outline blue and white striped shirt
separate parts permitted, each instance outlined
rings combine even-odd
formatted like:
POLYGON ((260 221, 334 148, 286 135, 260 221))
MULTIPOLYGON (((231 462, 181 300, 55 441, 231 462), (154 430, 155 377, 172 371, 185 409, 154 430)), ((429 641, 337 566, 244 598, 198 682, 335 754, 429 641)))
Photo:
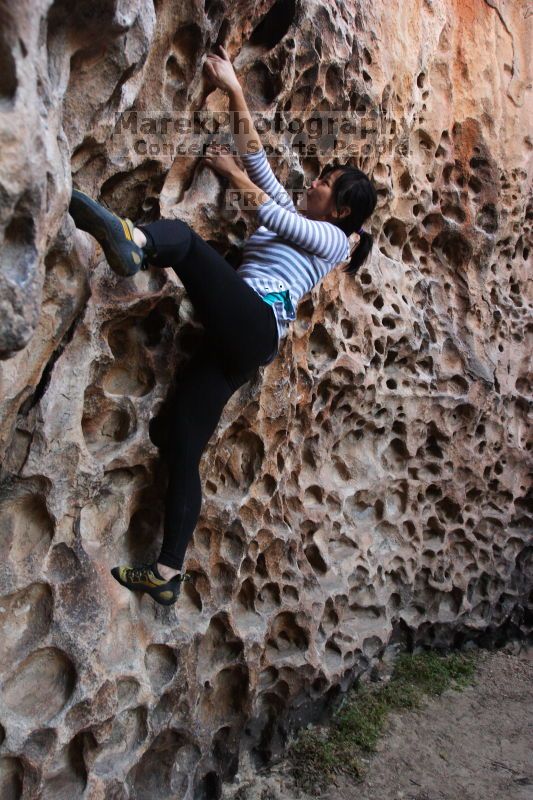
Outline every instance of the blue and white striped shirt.
MULTIPOLYGON (((273 303, 278 332, 278 348, 283 337, 287 334, 290 321, 295 319, 297 306, 302 297, 308 292, 339 263, 347 259, 350 254, 350 242, 345 233, 331 222, 309 220, 298 212, 289 195, 276 178, 268 162, 265 150, 261 148, 257 153, 242 154, 241 158, 252 181, 271 198, 257 208, 257 217, 261 224, 245 242, 242 261, 237 273, 262 297, 273 292, 287 292, 289 302, 283 303, 281 298, 273 303)), ((271 362, 277 354, 276 350, 267 363, 271 362)))

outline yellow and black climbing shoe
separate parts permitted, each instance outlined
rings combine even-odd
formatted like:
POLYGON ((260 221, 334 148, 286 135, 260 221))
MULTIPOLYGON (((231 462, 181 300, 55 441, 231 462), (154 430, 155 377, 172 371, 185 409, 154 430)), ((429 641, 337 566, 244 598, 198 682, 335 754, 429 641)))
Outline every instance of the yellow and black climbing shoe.
POLYGON ((123 277, 131 277, 141 269, 146 269, 146 255, 141 247, 135 243, 133 237, 134 226, 130 219, 119 217, 81 191, 74 189, 72 195, 69 207, 69 211, 77 227, 91 234, 100 243, 107 261, 112 270, 123 277))
POLYGON ((164 579, 159 573, 155 563, 133 566, 125 565, 113 567, 110 574, 123 586, 133 591, 148 592, 155 601, 163 605, 171 605, 176 602, 180 593, 181 583, 190 580, 191 576, 187 573, 179 573, 169 580, 164 579))

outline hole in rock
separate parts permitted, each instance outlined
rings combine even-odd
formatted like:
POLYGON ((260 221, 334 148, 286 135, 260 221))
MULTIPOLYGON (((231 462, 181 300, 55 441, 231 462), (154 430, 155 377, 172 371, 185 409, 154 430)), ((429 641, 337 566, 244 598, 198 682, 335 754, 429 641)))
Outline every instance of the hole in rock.
POLYGON ((147 335, 145 329, 145 322, 143 318, 133 317, 129 318, 110 328, 107 334, 108 343, 115 359, 106 371, 101 383, 107 394, 135 396, 144 396, 152 390, 155 384, 155 377, 145 349, 147 335))
MULTIPOLYGON (((343 78, 341 70, 336 64, 332 64, 327 70, 325 77, 326 91, 331 97, 336 97, 340 87, 343 82, 343 78)), ((312 83, 316 83, 316 77, 313 77, 312 83)))
POLYGON ((269 10, 259 23, 255 27, 250 37, 249 43, 253 46, 264 47, 267 51, 276 46, 286 34, 294 20, 296 9, 296 4, 295 0, 278 0, 269 10))
POLYGON ((205 0, 204 5, 204 10, 208 17, 212 19, 216 17, 220 14, 224 12, 225 8, 223 0, 205 0))
POLYGON ((105 58, 109 44, 108 42, 99 42, 79 50, 72 55, 70 62, 70 71, 73 73, 84 70, 88 70, 94 67, 105 58))
POLYGON ((236 580, 236 572, 231 566, 222 562, 218 562, 213 566, 211 574, 213 585, 215 587, 220 591, 222 595, 226 597, 228 601, 231 599, 236 580))
POLYGON ((222 669, 215 675, 212 681, 212 692, 201 697, 203 715, 211 720, 214 718, 223 721, 236 717, 243 719, 248 700, 249 688, 249 674, 248 667, 244 664, 236 664, 222 669))
POLYGON ((455 268, 460 268, 466 266, 470 260, 473 251, 471 243, 464 236, 458 232, 444 230, 436 236, 432 243, 432 250, 437 254, 442 254, 446 260, 455 268))
POLYGON ((48 550, 54 531, 54 524, 46 506, 45 498, 41 495, 28 492, 17 497, 14 490, 11 490, 11 497, 0 504, 0 528, 2 532, 0 539, 0 556, 3 562, 9 560, 18 565, 25 559, 30 558, 34 559, 36 564, 42 562, 48 550))
POLYGON ((410 174, 407 170, 402 173, 399 180, 400 188, 405 192, 409 191, 411 187, 412 183, 412 179, 410 174))
POLYGON ((307 650, 309 643, 308 633, 303 627, 298 624, 295 614, 291 612, 282 612, 277 615, 272 624, 271 633, 267 640, 267 650, 272 658, 279 656, 285 657, 290 653, 295 653, 307 650))
POLYGON ((31 733, 26 740, 24 747, 25 754, 33 760, 41 762, 45 760, 56 744, 58 738, 56 732, 48 728, 35 730, 31 733))
POLYGON ((238 754, 239 748, 237 732, 230 726, 224 726, 218 730, 213 738, 213 754, 218 764, 221 777, 226 780, 233 778, 238 770, 238 754))
POLYGON ((198 800, 219 800, 221 796, 221 781, 219 776, 214 772, 208 772, 199 782, 195 791, 195 797, 198 800))
POLYGON ((237 597, 237 601, 245 611, 255 612, 255 600, 256 590, 253 581, 248 577, 243 583, 237 597))
MULTIPOLYGON (((475 176, 471 176, 467 184, 474 194, 479 194, 483 188, 483 184, 481 180, 480 180, 475 176)), ((465 182, 462 180, 458 180, 458 185, 463 186, 465 182)))
POLYGON ((31 721, 42 723, 50 720, 64 707, 74 690, 76 682, 76 669, 65 653, 56 648, 49 647, 36 651, 20 664, 4 685, 4 701, 6 706, 19 715, 31 721), (38 693, 31 689, 36 686, 40 687, 38 693))
POLYGON ((37 253, 35 242, 35 218, 37 218, 37 210, 35 206, 35 200, 26 192, 20 197, 15 206, 12 217, 5 229, 2 253, 3 269, 7 278, 18 286, 24 288, 36 265, 37 253))
POLYGON ((0 108, 4 109, 12 106, 16 93, 18 84, 16 66, 16 62, 6 36, 6 24, 9 20, 10 15, 8 10, 3 5, 2 9, 3 21, 2 19, 3 27, 0 33, 0 108))
POLYGON ((284 701, 272 692, 266 692, 259 697, 257 704, 258 715, 255 721, 254 740, 258 742, 251 750, 254 766, 259 767, 266 765, 272 758, 273 749, 280 750, 282 743, 280 733, 280 725, 279 721, 285 710, 284 701))
POLYGON ((280 593, 278 584, 271 582, 264 585, 258 595, 257 601, 258 605, 262 611, 267 612, 280 607, 280 593))
POLYGON ((0 758, 0 796, 4 800, 18 800, 22 797, 23 777, 23 769, 21 761, 17 758, 5 756, 0 758))
POLYGON ((498 230, 498 214, 496 208, 493 204, 486 204, 479 210, 476 220, 476 224, 483 229, 486 233, 493 234, 498 230))
POLYGON ((402 247, 406 240, 406 228, 404 223, 400 220, 395 218, 391 218, 384 224, 383 232, 388 239, 392 246, 402 247))
POLYGON ((128 558, 133 562, 142 562, 154 560, 158 557, 159 538, 158 534, 162 512, 160 508, 151 504, 146 499, 146 504, 135 510, 131 517, 129 526, 124 539, 125 552, 124 556, 128 558))
POLYGON ((222 446, 230 454, 225 465, 228 476, 235 487, 246 492, 261 472, 265 454, 263 442, 256 433, 246 428, 242 430, 242 420, 233 424, 224 437, 222 446))
POLYGON ((192 22, 181 27, 175 33, 172 43, 174 49, 181 58, 183 65, 193 64, 202 47, 203 37, 202 29, 196 23, 192 22))
POLYGON ((418 130, 414 132, 414 136, 415 150, 418 144, 418 149, 429 156, 432 154, 435 149, 435 144, 431 136, 422 129, 418 129, 418 130))
POLYGON ((319 549, 315 543, 312 543, 304 549, 305 555, 314 571, 320 574, 324 574, 328 571, 328 567, 322 556, 319 549))
POLYGON ((76 174, 83 168, 90 168, 90 172, 99 173, 103 172, 106 167, 106 159, 103 153, 103 145, 95 141, 93 137, 87 136, 82 143, 77 146, 72 155, 71 160, 72 175, 76 174))
MULTIPOLYGON (((305 490, 304 499, 305 505, 323 505, 323 497, 324 491, 321 487, 317 486, 310 486, 305 490)), ((310 465, 314 467, 315 463, 313 459, 310 465)))
POLYGON ((247 89, 255 98, 258 104, 263 105, 270 105, 280 93, 283 87, 282 84, 281 73, 272 74, 266 65, 260 61, 256 61, 247 73, 245 80, 247 89))
POLYGON ((175 673, 177 668, 177 660, 176 655, 172 649, 165 645, 155 645, 148 645, 145 655, 145 666, 148 673, 153 690, 157 693, 171 680, 175 673))
POLYGON ((167 75, 170 80, 176 83, 180 83, 185 81, 186 77, 184 72, 178 63, 176 58, 174 55, 170 55, 167 60, 165 69, 167 75))
POLYGON ((148 223, 156 220, 159 215, 158 207, 153 206, 149 212, 145 211, 144 204, 145 198, 151 196, 158 197, 164 182, 163 163, 150 158, 128 172, 119 172, 107 179, 102 185, 100 191, 100 197, 113 211, 121 216, 130 218, 137 224, 148 223))
POLYGON ((242 658, 243 643, 232 631, 224 614, 212 619, 198 649, 198 668, 199 674, 211 674, 220 665, 242 658))
POLYGON ((310 353, 309 362, 332 360, 336 359, 337 351, 333 340, 326 328, 322 323, 317 323, 313 328, 309 341, 309 347, 310 353))
MULTIPOLYGON (((108 398, 104 396, 98 387, 89 386, 86 390, 84 401, 84 410, 81 423, 85 442, 90 452, 97 453, 126 440, 133 431, 136 423, 126 408, 117 405, 108 398)), ((132 407, 131 412, 135 414, 132 407)))
POLYGON ((187 736, 169 728, 158 735, 128 775, 134 790, 136 800, 153 800, 160 797, 184 797, 187 792, 189 781, 188 776, 193 773, 200 758, 200 749, 187 736))
POLYGON ((61 752, 56 762, 60 759, 63 765, 60 769, 53 774, 48 773, 43 785, 42 800, 56 800, 56 798, 70 798, 82 795, 87 783, 87 770, 85 764, 84 755, 90 749, 95 750, 96 743, 92 734, 85 732, 79 732, 61 752))
POLYGON ((466 214, 463 208, 457 205, 450 203, 445 203, 442 207, 442 214, 447 217, 455 220, 456 222, 461 223, 465 222, 466 218, 466 214))
POLYGON ((233 531, 229 530, 224 533, 220 547, 220 553, 222 557, 231 563, 236 567, 238 567, 242 559, 244 551, 244 540, 246 536, 242 531, 233 531))
POLYGON ((135 678, 131 677, 118 678, 116 683, 117 697, 119 708, 122 709, 137 701, 138 693, 139 695, 140 684, 135 678))
POLYGON ((53 610, 53 598, 49 585, 42 583, 34 583, 12 594, 1 598, 0 629, 0 639, 2 643, 3 665, 6 669, 14 661, 25 656, 31 647, 35 648, 39 641, 46 636, 51 625, 53 610))

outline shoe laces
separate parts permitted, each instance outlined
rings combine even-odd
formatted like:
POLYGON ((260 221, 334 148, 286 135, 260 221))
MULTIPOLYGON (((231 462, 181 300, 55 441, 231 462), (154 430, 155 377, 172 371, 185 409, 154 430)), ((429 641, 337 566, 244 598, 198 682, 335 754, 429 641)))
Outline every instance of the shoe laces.
MULTIPOLYGON (((148 572, 154 573, 154 563, 144 563, 128 569, 126 572, 126 576, 127 580, 134 581, 141 580, 149 578, 148 572)), ((188 582, 193 578, 189 573, 185 572, 186 573, 179 573, 168 581, 175 579, 181 582, 188 582)))
POLYGON ((130 568, 126 572, 126 576, 127 580, 135 581, 144 579, 148 578, 148 572, 152 570, 154 564, 149 563, 143 564, 130 568))

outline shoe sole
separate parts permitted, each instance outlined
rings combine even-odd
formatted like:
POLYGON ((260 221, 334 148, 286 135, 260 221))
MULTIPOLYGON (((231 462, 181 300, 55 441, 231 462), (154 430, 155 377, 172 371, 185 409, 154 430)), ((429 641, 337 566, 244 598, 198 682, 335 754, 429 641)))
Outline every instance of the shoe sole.
POLYGON ((159 604, 167 606, 172 605, 176 602, 179 596, 180 592, 171 599, 163 599, 158 596, 157 590, 150 589, 149 587, 138 587, 127 584, 119 577, 118 572, 116 575, 111 569, 111 573, 117 582, 131 591, 139 592, 148 594, 159 604))
POLYGON ((127 224, 118 217, 105 209, 98 203, 84 193, 78 190, 73 190, 69 212, 75 221, 76 226, 94 236, 101 245, 108 263, 113 271, 123 277, 131 277, 139 271, 143 260, 139 257, 139 264, 132 265, 128 263, 129 259, 125 258, 115 237, 124 235, 127 241, 136 246, 132 239, 127 224))

